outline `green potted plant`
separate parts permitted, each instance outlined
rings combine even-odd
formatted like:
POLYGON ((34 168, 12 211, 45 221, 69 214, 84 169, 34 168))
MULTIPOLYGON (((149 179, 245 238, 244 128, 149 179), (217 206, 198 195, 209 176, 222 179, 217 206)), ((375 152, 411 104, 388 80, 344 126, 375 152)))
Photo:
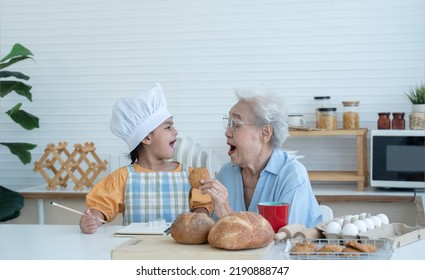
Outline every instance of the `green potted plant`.
POLYGON ((411 87, 407 93, 404 93, 412 104, 412 111, 409 117, 410 123, 410 128, 413 130, 420 130, 425 129, 425 83, 422 83, 414 87, 411 87))
MULTIPOLYGON (((32 102, 31 86, 23 82, 30 79, 30 77, 20 72, 3 70, 10 66, 21 61, 29 59, 33 59, 33 55, 30 50, 29 50, 20 44, 15 44, 7 55, 0 60, 0 98, 4 98, 11 93, 15 93, 26 98, 31 102, 32 102)), ((26 130, 31 130, 35 128, 39 128, 39 118, 21 109, 23 103, 19 103, 14 106, 6 111, 7 112, 0 111, 0 117, 7 115, 12 120, 26 130)), ((35 144, 18 142, 0 142, 0 145, 8 148, 10 152, 18 157, 23 164, 27 164, 31 162, 31 154, 30 150, 33 150, 36 146, 35 144)))

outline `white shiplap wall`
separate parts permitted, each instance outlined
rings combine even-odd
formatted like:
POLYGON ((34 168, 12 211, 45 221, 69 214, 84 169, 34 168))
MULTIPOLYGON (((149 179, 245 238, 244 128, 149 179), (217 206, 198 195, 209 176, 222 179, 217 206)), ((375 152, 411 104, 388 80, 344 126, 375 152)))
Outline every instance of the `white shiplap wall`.
MULTIPOLYGON (((206 148, 217 150, 223 161, 227 160, 225 139, 221 119, 234 102, 233 88, 262 83, 285 97, 292 113, 302 113, 311 124, 313 120, 313 96, 330 95, 333 103, 341 113, 341 100, 360 99, 361 126, 374 130, 378 111, 410 112, 410 105, 403 94, 409 87, 425 80, 425 0, 241 0, 229 1, 221 0, 147 1, 125 0, 121 1, 107 0, 16 0, 0 2, 0 51, 2 58, 16 42, 22 43, 34 53, 36 62, 24 61, 14 68, 30 75, 34 102, 30 103, 15 95, 8 96, 0 103, 0 141, 27 141, 39 145, 33 154, 33 161, 38 160, 47 144, 67 141, 70 146, 92 140, 103 158, 110 161, 113 168, 117 166, 117 155, 127 152, 125 144, 108 130, 112 104, 118 97, 135 95, 159 81, 162 85, 181 137, 190 136, 206 148), (28 132, 11 123, 4 115, 6 109, 22 101, 26 110, 40 117, 40 129, 28 132)), ((342 170, 355 168, 355 156, 354 139, 316 139, 313 145, 311 139, 288 139, 286 146, 308 156, 301 161, 310 169, 342 170)), ((14 189, 44 183, 41 175, 32 171, 33 165, 22 166, 18 160, 0 147, 0 184, 14 189)))

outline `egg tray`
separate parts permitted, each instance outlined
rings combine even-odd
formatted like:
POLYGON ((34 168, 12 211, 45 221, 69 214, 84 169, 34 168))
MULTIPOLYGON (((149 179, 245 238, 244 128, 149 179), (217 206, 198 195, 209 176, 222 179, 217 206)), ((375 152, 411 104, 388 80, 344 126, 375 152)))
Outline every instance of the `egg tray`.
POLYGON ((326 245, 337 245, 344 246, 349 241, 354 239, 288 239, 285 246, 284 253, 289 259, 294 260, 387 260, 391 258, 393 251, 391 244, 388 240, 373 240, 369 239, 361 240, 356 240, 360 243, 365 244, 371 244, 375 245, 379 249, 374 253, 352 252, 349 253, 343 252, 338 253, 334 252, 291 252, 291 250, 297 243, 307 241, 315 243, 318 249, 326 245))
MULTIPOLYGON (((359 236, 361 235, 347 235, 330 233, 326 233, 326 227, 330 222, 335 221, 338 219, 344 219, 349 215, 345 215, 343 216, 334 218, 334 219, 324 222, 316 226, 317 229, 320 230, 327 239, 363 239, 359 236)), ((366 213, 370 216, 372 214, 368 213, 366 213)), ((368 232, 373 231, 375 230, 371 230, 368 232)))
POLYGON ((352 240, 354 239, 358 240, 369 239, 380 239, 388 241, 391 245, 393 249, 399 248, 425 238, 425 228, 420 226, 412 227, 404 224, 398 223, 392 223, 361 233, 357 235, 347 235, 328 233, 325 232, 326 227, 329 222, 337 220, 335 219, 322 223, 316 226, 317 229, 321 231, 324 236, 328 239, 348 239, 352 240))

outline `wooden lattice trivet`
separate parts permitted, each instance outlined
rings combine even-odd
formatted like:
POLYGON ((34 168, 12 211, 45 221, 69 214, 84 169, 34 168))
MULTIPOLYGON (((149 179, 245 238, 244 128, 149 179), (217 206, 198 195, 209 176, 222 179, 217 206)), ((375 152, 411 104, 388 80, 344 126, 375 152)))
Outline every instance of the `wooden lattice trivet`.
POLYGON ((74 190, 81 190, 85 187, 93 187, 93 183, 97 176, 104 170, 106 170, 107 161, 106 160, 102 162, 95 151, 94 143, 85 143, 83 147, 81 144, 74 145, 74 149, 71 154, 67 149, 67 142, 61 142, 56 146, 52 144, 47 145, 45 151, 40 160, 34 163, 34 171, 39 172, 48 183, 47 190, 56 190, 58 185, 63 188, 67 188, 67 182, 70 178, 75 183, 74 190), (89 159, 90 155, 94 159, 94 163, 89 159))

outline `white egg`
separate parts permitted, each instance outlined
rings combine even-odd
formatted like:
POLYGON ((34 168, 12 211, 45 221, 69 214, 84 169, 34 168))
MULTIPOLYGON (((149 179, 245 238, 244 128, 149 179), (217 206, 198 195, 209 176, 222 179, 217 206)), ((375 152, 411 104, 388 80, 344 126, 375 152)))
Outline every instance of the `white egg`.
POLYGON ((352 220, 353 222, 359 219, 359 215, 357 214, 355 216, 354 214, 352 220))
POLYGON ((359 215, 359 219, 363 220, 363 219, 367 218, 367 213, 362 213, 359 215))
POLYGON ((327 224, 325 232, 328 234, 340 234, 341 232, 341 227, 338 222, 332 221, 327 224))
POLYGON ((353 236, 358 234, 359 232, 357 226, 352 223, 346 223, 342 229, 342 235, 348 235, 353 236))
POLYGON ((348 215, 344 217, 344 221, 347 221, 345 222, 351 223, 351 221, 353 217, 352 215, 348 215))
POLYGON ((374 222, 375 226, 375 228, 381 227, 382 226, 382 222, 381 219, 376 216, 371 216, 370 219, 374 222))
POLYGON ((362 220, 356 220, 355 222, 354 220, 354 225, 356 225, 358 229, 359 233, 362 233, 367 231, 367 227, 365 222, 362 220))
POLYGON ((367 227, 367 230, 373 230, 375 228, 375 224, 374 224, 373 220, 370 219, 370 218, 367 218, 363 219, 363 220, 367 227))
POLYGON ((344 221, 342 227, 345 227, 343 226, 349 223, 352 223, 353 216, 352 215, 348 215, 344 217, 344 221))
POLYGON ((381 213, 377 215, 376 216, 381 220, 382 224, 383 225, 387 225, 389 224, 389 220, 388 218, 385 214, 381 213))
POLYGON ((336 219, 336 221, 340 226, 342 228, 344 224, 344 219, 343 218, 340 218, 336 219))

